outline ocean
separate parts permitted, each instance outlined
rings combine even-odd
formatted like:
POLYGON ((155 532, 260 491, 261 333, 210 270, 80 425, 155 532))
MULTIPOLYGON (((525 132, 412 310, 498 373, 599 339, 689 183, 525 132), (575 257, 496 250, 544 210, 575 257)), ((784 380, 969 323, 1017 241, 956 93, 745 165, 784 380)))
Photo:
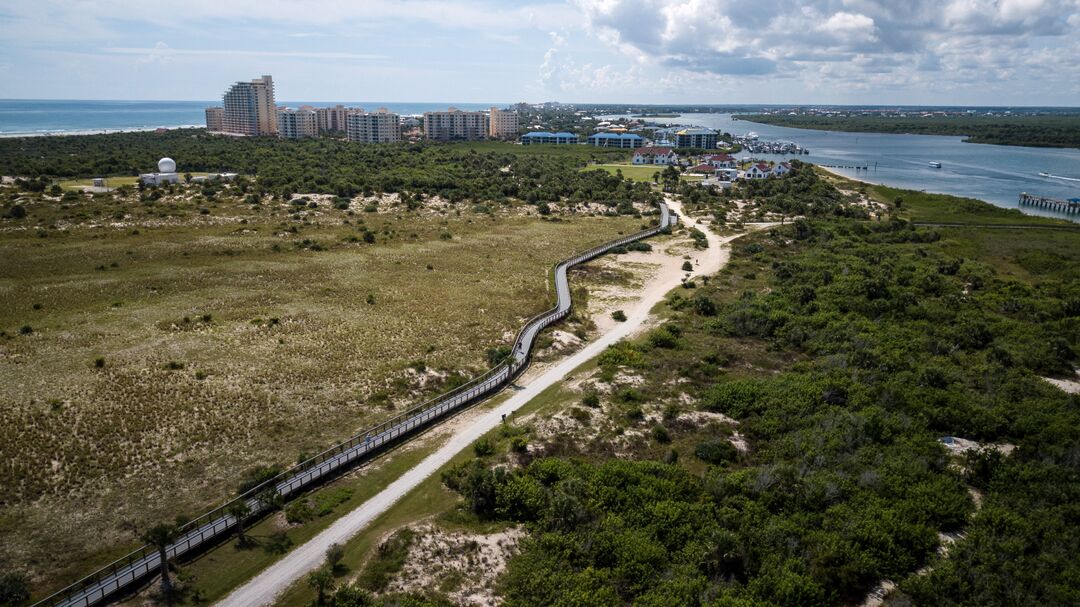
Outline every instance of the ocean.
MULTIPOLYGON (((205 126, 204 108, 220 105, 220 100, 196 101, 108 101, 86 100, 0 100, 0 136, 52 135, 145 130, 160 128, 195 127, 205 126)), ((466 110, 488 109, 493 105, 504 108, 505 104, 479 103, 424 103, 369 101, 329 102, 278 101, 279 105, 294 107, 309 105, 317 107, 341 104, 352 107, 358 106, 370 110, 385 107, 401 115, 421 114, 426 111, 444 110, 451 106, 466 110)))

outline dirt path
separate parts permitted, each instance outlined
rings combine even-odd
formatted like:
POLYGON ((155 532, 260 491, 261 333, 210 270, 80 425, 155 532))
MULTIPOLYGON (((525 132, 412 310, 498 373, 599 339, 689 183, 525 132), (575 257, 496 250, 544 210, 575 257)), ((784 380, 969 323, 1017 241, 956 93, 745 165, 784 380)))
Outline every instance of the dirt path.
MULTIPOLYGON (((437 450, 363 504, 238 588, 217 604, 221 607, 245 607, 269 605, 292 584, 323 564, 327 548, 333 543, 345 543, 427 478, 486 433, 499 425, 504 415, 508 416, 579 366, 603 352, 607 347, 635 333, 647 324, 651 308, 680 283, 684 275, 682 271, 663 271, 646 286, 637 300, 624 308, 628 319, 611 328, 581 349, 530 379, 526 377, 514 385, 519 390, 500 405, 477 416, 469 426, 461 428, 437 450)), ((703 224, 698 224, 683 215, 681 206, 676 200, 667 200, 670 207, 680 215, 680 220, 701 229, 707 236, 710 247, 690 254, 694 265, 693 275, 716 273, 729 259, 729 250, 725 245, 739 236, 718 237, 703 224)), ((683 261, 681 257, 673 263, 676 269, 683 261)))

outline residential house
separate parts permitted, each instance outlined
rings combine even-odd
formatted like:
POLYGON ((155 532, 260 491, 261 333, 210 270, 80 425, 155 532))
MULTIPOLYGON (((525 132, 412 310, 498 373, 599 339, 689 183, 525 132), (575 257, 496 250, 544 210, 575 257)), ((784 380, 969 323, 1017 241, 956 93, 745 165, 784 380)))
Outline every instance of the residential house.
POLYGON ((736 159, 728 154, 722 153, 720 154, 711 154, 703 156, 703 162, 710 164, 716 168, 736 168, 736 159))
POLYGON ((700 174, 710 176, 716 172, 716 168, 710 164, 704 163, 687 169, 687 173, 700 174))
POLYGON ((789 162, 782 162, 773 167, 773 175, 779 177, 783 176, 791 172, 792 168, 789 162))
POLYGON ((763 162, 759 162, 751 165, 745 172, 745 179, 764 179, 773 175, 772 170, 770 166, 763 162))
POLYGON ((678 161, 678 157, 672 148, 662 147, 642 147, 635 150, 632 162, 635 165, 675 165, 678 161))

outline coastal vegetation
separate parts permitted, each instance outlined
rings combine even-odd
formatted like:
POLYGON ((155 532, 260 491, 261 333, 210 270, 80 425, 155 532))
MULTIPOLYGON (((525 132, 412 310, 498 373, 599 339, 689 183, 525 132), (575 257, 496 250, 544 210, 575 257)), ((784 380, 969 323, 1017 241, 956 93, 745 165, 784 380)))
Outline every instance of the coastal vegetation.
MULTIPOLYGON (((1080 478, 1074 455, 1080 447, 1080 402, 1041 377, 1073 377, 1080 337, 1080 233, 1038 229, 1039 238, 1019 238, 999 227, 919 227, 900 217, 869 220, 840 211, 849 198, 810 172, 801 177, 812 183, 788 194, 809 216, 735 241, 730 265, 707 281, 678 289, 667 298, 660 326, 643 336, 612 347, 558 390, 546 396, 545 406, 561 413, 525 416, 492 434, 482 454, 471 449, 441 474, 444 485, 461 496, 460 506, 441 518, 490 529, 523 524, 528 531, 497 585, 505 605, 856 605, 874 588, 886 588, 885 605, 962 605, 1073 604, 1080 598, 1080 588, 1070 570, 1080 542, 1074 519, 1080 478)), ((889 212, 920 220, 918 206, 906 207, 914 192, 891 192, 889 212)), ((697 213, 708 218, 707 200, 697 213)))
POLYGON ((119 176, 128 177, 153 170, 159 158, 167 156, 176 159, 180 172, 234 172, 254 177, 246 194, 290 198, 293 193, 323 193, 347 198, 378 193, 405 193, 422 198, 437 196, 455 203, 467 200, 488 204, 519 200, 534 204, 564 201, 616 205, 623 201, 648 202, 649 189, 597 171, 577 171, 589 162, 623 162, 630 154, 625 150, 610 150, 585 146, 521 146, 505 143, 360 145, 337 139, 287 140, 272 138, 234 138, 208 135, 201 131, 174 130, 163 133, 125 133, 72 137, 0 138, 0 174, 34 178, 63 179, 119 176))
MULTIPOLYGON (((487 199, 482 191, 458 202, 409 192, 359 194, 352 198, 306 191, 285 197, 260 190, 260 177, 153 188, 123 187, 101 194, 55 188, 55 178, 26 175, 0 189, 0 251, 7 262, 0 277, 0 344, 3 375, 0 454, 8 464, 0 474, 5 493, 0 503, 0 569, 27 575, 40 590, 85 573, 137 544, 138 532, 179 515, 194 515, 229 495, 247 471, 258 466, 284 466, 410 404, 454 386, 487 367, 485 349, 499 346, 528 316, 550 304, 545 275, 555 260, 642 226, 632 186, 602 173, 580 175, 573 160, 565 181, 597 179, 593 185, 610 197, 608 204, 534 203, 514 198, 487 199)), ((462 162, 478 181, 503 179, 505 164, 488 162, 492 153, 464 151, 462 162)), ((539 183, 561 173, 561 159, 552 156, 553 163, 523 179, 539 183)), ((294 509, 296 525, 320 517, 323 505, 294 509)), ((238 542, 257 533, 247 528, 238 542)))
POLYGON ((1080 148, 1080 114, 1027 115, 1013 116, 996 115, 992 116, 882 116, 852 115, 840 116, 772 114, 740 114, 738 119, 779 126, 832 131, 966 136, 966 142, 992 144, 1043 147, 1080 148))

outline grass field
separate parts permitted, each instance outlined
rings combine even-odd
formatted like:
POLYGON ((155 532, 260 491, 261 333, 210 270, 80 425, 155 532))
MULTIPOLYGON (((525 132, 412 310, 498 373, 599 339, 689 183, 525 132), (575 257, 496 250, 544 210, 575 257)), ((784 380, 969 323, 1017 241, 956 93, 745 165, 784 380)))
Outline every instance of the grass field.
POLYGON ((132 530, 182 514, 193 515, 228 496, 252 465, 291 462, 487 367, 485 349, 507 342, 523 320, 549 304, 546 272, 557 259, 640 227, 640 218, 569 217, 549 222, 513 209, 493 216, 466 210, 406 212, 404 208, 353 214, 322 201, 315 209, 276 201, 253 206, 222 199, 176 196, 155 200, 106 196, 84 197, 72 204, 46 200, 26 203, 28 218, 0 224, 0 295, 7 304, 0 311, 0 399, 9 404, 0 410, 3 501, 0 505, 0 569, 28 569, 38 587, 73 577, 119 554, 134 542, 132 530))
MULTIPOLYGON (((613 175, 619 172, 627 179, 642 182, 653 183, 653 176, 662 171, 664 167, 653 165, 608 164, 607 164, 593 164, 581 170, 603 170, 613 175)), ((693 176, 681 175, 682 181, 700 181, 703 177, 695 175, 693 176)))

